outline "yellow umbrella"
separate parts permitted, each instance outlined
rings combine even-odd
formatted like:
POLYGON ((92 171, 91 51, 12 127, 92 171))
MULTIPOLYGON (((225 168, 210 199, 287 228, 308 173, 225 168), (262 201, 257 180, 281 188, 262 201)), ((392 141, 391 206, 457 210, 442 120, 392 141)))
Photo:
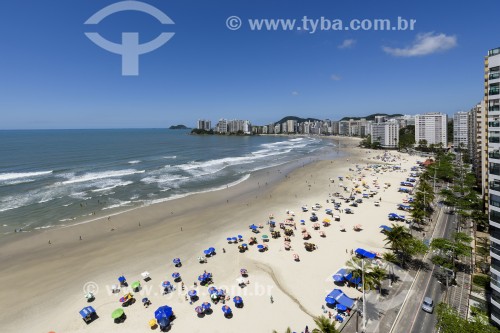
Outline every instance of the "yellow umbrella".
POLYGON ((331 222, 331 220, 327 218, 326 218, 322 221, 329 223, 331 222))
POLYGON ((151 319, 149 322, 149 326, 152 328, 156 326, 157 324, 156 320, 155 319, 151 319))

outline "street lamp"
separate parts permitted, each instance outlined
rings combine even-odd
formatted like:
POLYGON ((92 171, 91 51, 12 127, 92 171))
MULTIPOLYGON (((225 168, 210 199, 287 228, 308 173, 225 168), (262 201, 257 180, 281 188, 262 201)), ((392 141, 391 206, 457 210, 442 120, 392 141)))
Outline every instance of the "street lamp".
POLYGON ((361 267, 357 264, 351 259, 351 262, 355 268, 360 269, 361 269, 362 273, 362 298, 363 306, 362 325, 362 332, 366 332, 366 307, 365 292, 364 265, 364 258, 362 258, 361 261, 361 267))

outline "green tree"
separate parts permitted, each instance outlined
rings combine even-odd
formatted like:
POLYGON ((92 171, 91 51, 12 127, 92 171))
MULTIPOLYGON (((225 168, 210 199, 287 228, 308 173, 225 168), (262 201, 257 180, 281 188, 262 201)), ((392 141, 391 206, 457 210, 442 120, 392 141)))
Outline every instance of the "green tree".
POLYGON ((436 308, 437 316, 437 322, 436 327, 440 333, 499 333, 500 331, 496 328, 486 323, 479 320, 477 321, 469 321, 460 317, 457 312, 453 308, 448 305, 444 303, 440 303, 436 308))
POLYGON ((312 330, 313 333, 339 333, 339 331, 336 327, 335 323, 333 322, 328 318, 324 316, 318 316, 313 318, 314 321, 317 327, 312 330))

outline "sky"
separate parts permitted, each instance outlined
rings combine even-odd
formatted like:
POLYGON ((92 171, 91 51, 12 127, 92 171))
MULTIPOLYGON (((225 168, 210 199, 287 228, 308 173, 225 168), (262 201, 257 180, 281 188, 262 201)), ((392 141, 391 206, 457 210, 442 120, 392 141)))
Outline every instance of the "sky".
POLYGON ((119 128, 161 128, 180 123, 194 128, 198 119, 210 119, 213 124, 220 118, 249 120, 256 125, 268 124, 288 115, 336 120, 346 116, 361 116, 377 113, 415 114, 429 112, 453 113, 471 108, 483 98, 484 57, 489 49, 500 47, 499 24, 493 13, 500 13, 500 3, 496 0, 458 1, 356 0, 317 0, 313 1, 233 0, 204 1, 182 0, 142 0, 170 17, 174 24, 164 24, 156 17, 141 11, 129 10, 112 13, 96 24, 84 23, 98 11, 120 0, 17 0, 1 2, 0 18, 0 129, 119 128), (147 43, 165 32, 175 34, 163 46, 139 56, 138 75, 122 75, 122 55, 112 53, 98 46, 86 36, 88 32, 98 33, 104 39, 120 45, 123 32, 138 32, 140 44, 147 43), (341 20, 347 27, 353 19, 388 19, 396 25, 398 17, 416 20, 413 31, 335 30, 318 28, 313 33, 311 24, 301 30, 304 16, 311 20, 341 20), (296 19, 293 31, 251 30, 249 19, 296 19), (233 31, 238 22, 230 16, 240 17, 241 27, 233 31))

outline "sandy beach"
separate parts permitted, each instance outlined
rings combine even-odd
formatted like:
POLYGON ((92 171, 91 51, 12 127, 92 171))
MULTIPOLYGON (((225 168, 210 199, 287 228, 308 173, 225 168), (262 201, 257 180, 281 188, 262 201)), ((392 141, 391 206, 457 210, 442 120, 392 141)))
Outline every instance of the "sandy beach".
MULTIPOLYGON (((405 180, 418 157, 394 152, 389 153, 395 158, 387 164, 401 166, 401 170, 375 173, 372 169, 360 171, 368 185, 375 180, 382 185, 387 182, 393 185, 385 189, 381 186, 378 194, 353 209, 354 214, 339 213, 342 220, 315 231, 309 219, 312 205, 319 203, 323 207, 317 211, 320 223, 326 217, 325 208, 333 208, 329 194, 340 192, 348 196, 354 183, 360 183, 354 171, 356 165, 385 164, 374 157, 384 152, 356 148, 359 139, 337 138, 342 144, 340 150, 346 155, 333 160, 312 161, 305 166, 303 161, 256 172, 247 181, 227 189, 194 195, 142 208, 81 225, 22 235, 10 239, 0 246, 1 284, 3 288, 0 317, 0 332, 150 332, 149 322, 160 305, 171 306, 177 318, 171 324, 171 332, 260 332, 283 331, 288 327, 301 333, 305 326, 314 327, 312 316, 324 315, 325 296, 336 287, 331 277, 351 257, 350 251, 359 247, 379 253, 385 252, 381 224, 390 225, 387 216, 406 195, 397 192, 399 182, 405 180), (215 286, 226 290, 231 299, 225 303, 232 308, 233 318, 224 318, 220 304, 212 305, 213 313, 198 317, 194 309, 202 303, 210 301, 206 286, 194 286, 198 276, 205 271, 212 273, 215 286), (130 282, 141 281, 142 291, 135 293, 136 303, 124 308, 127 320, 116 325, 111 318, 111 311, 121 307, 119 300, 127 290, 112 294, 111 287, 122 273, 130 282), (282 229, 280 238, 272 239, 267 222, 272 212, 278 225, 287 218, 286 210, 293 211, 297 229, 291 239, 292 250, 285 250, 282 229), (244 253, 240 253, 236 244, 229 244, 225 238, 242 235, 245 243, 254 235, 262 245, 262 234, 269 235, 268 250, 261 253, 254 244, 244 253), (78 312, 88 304, 95 308, 99 317, 87 326, 78 312), (300 229, 306 227, 317 249, 311 252, 305 250, 300 229), (207 263, 200 264, 197 259, 208 247, 215 247, 217 255, 207 258, 207 263), (237 286, 241 268, 247 269, 249 283, 244 289, 237 286), (162 296, 162 281, 173 282, 177 290, 162 296), (199 299, 192 304, 185 299, 186 292, 197 289, 199 299), (243 308, 236 308, 232 300, 233 296, 242 296, 244 304, 243 308), (185 288, 173 281, 172 272, 180 272, 185 288), (84 292, 91 290, 97 296, 93 302, 87 303, 84 292), (256 235, 247 227, 252 224, 264 225, 256 235), (140 276, 143 271, 150 272, 151 280, 145 283, 140 276), (153 303, 146 309, 141 302, 147 296, 153 303), (172 262, 174 258, 182 259, 182 267, 176 268, 172 262), (362 232, 352 230, 357 223, 363 226, 362 232), (302 205, 309 206, 309 212, 301 212, 302 205), (346 232, 340 232, 339 225, 345 225, 346 232), (300 262, 293 259, 294 252, 300 257, 300 262), (349 176, 355 181, 337 178, 349 176), (349 188, 347 192, 342 189, 340 183, 349 188), (320 237, 319 231, 324 231, 326 237, 320 237), (373 204, 380 199, 380 207, 373 204), (304 226, 299 224, 302 219, 306 221, 304 226)), ((362 294, 354 288, 340 287, 349 297, 356 298, 362 294)))

